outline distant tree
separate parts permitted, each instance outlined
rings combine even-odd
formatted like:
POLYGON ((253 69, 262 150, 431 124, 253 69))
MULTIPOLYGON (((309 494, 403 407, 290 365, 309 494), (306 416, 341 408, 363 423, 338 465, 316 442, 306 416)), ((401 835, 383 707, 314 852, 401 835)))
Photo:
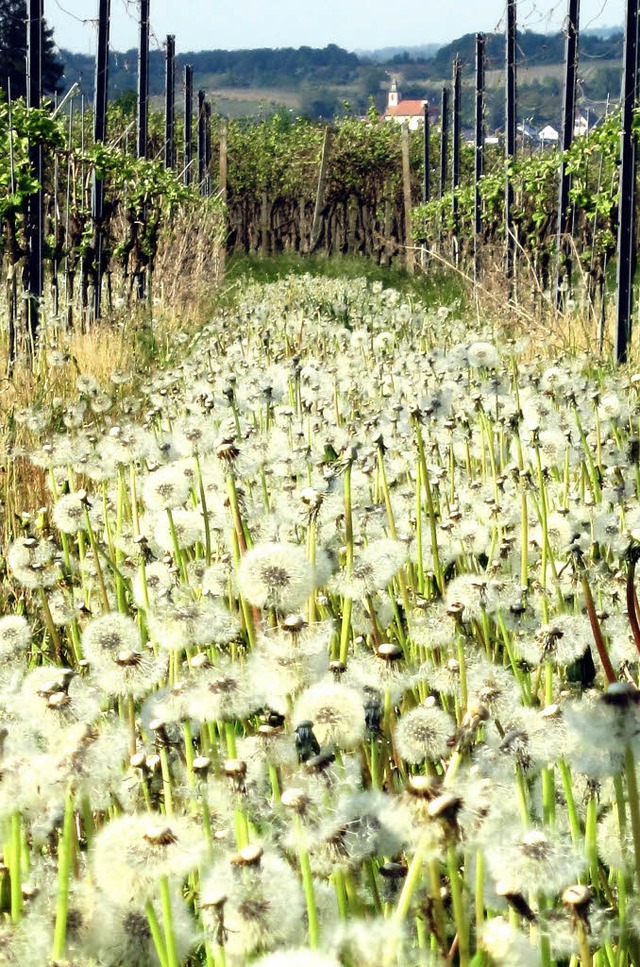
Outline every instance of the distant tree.
MULTIPOLYGON (((8 78, 11 83, 11 98, 24 96, 26 91, 27 20, 28 16, 26 0, 0 0, 0 87, 6 95, 8 91, 8 78)), ((57 54, 53 37, 53 31, 43 18, 42 31, 43 92, 47 94, 59 93, 63 86, 61 82, 64 71, 64 67, 57 54)))

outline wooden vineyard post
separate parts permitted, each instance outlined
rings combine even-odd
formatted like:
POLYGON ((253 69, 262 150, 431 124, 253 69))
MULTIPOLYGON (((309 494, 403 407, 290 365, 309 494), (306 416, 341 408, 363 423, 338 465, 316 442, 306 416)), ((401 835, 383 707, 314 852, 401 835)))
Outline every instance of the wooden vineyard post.
POLYGON ((411 193, 411 181, 409 139, 409 128, 405 122, 402 126, 402 169, 404 208, 406 266, 407 270, 411 275, 415 269, 415 250, 412 236, 411 215, 412 202, 411 193))
POLYGON ((579 26, 579 0, 568 0, 568 12, 565 30, 565 68, 562 143, 562 153, 560 167, 557 233, 556 281, 556 306, 561 307, 564 302, 563 294, 569 296, 571 284, 571 271, 570 248, 567 244, 567 236, 570 230, 569 203, 569 192, 572 180, 567 170, 565 156, 572 142, 575 122, 577 67, 579 26), (563 289, 563 280, 566 284, 563 289))
POLYGON ((164 161, 166 169, 172 169, 175 164, 174 143, 175 121, 175 35, 167 35, 166 40, 165 102, 165 140, 164 161))
POLYGON ((480 180, 484 172, 484 130, 485 66, 485 35, 479 32, 476 36, 476 52, 475 121, 474 186, 474 279, 477 283, 480 276, 480 247, 482 228, 482 209, 480 193, 480 180))
POLYGON ((193 141, 193 67, 187 64, 184 69, 184 156, 183 181, 186 186, 190 186, 192 179, 193 141))
POLYGON ((227 195, 228 173, 228 124, 226 119, 222 119, 220 126, 219 141, 219 187, 221 199, 226 203, 227 195))
POLYGON ((430 199, 431 190, 430 181, 430 130, 429 107, 429 102, 425 100, 423 103, 423 167, 424 171, 423 178, 423 202, 426 204, 430 199))
MULTIPOLYGON (((98 45, 96 61, 94 108, 94 143, 103 143, 106 137, 108 86, 108 61, 110 14, 110 0, 99 0, 98 45)), ((101 314, 102 280, 102 250, 103 242, 102 225, 104 206, 104 182, 94 167, 92 186, 91 210, 94 233, 94 271, 93 318, 98 319, 101 314)))
POLYGON ((263 257, 269 256, 271 252, 271 240, 270 236, 271 216, 271 212, 269 200, 269 195, 266 187, 261 193, 260 221, 261 241, 260 252, 263 257))
MULTIPOLYGON (((35 347, 40 317, 40 306, 43 290, 43 192, 42 188, 43 176, 43 154, 41 145, 29 144, 29 160, 32 173, 39 184, 38 190, 29 196, 27 218, 27 253, 26 276, 27 300, 27 353, 32 358, 35 352, 35 347)), ((27 107, 38 109, 41 105, 42 81, 42 36, 43 0, 29 0, 27 32, 27 107)), ((10 362, 15 361, 17 354, 17 341, 15 327, 9 351, 10 362)))
POLYGON ((505 233, 506 237, 505 254, 505 274, 509 284, 509 293, 512 298, 515 290, 513 286, 515 242, 513 218, 513 188, 510 169, 516 153, 516 0, 507 0, 507 20, 505 40, 505 181, 505 233))
POLYGON ((627 361, 633 310, 633 281, 636 265, 635 220, 637 150, 637 138, 632 129, 633 111, 638 94, 638 46, 639 0, 627 0, 625 27, 622 94, 621 162, 619 180, 619 204, 616 324, 614 348, 615 361, 619 364, 627 361))
MULTIPOLYGON (((222 119, 220 126, 219 139, 219 190, 221 199, 226 205, 228 186, 228 123, 226 119, 222 119)), ((224 274, 227 240, 226 235, 220 247, 220 277, 224 274)), ((225 231, 228 231, 228 216, 225 212, 225 231)))
POLYGON ((210 196, 212 192, 211 183, 211 169, 212 147, 212 132, 211 128, 212 122, 212 116, 211 105, 205 101, 204 108, 204 125, 205 129, 204 133, 205 161, 205 195, 210 196))
MULTIPOLYGON (((424 204, 429 203, 431 192, 430 165, 430 130, 429 103, 425 100, 423 103, 423 174, 422 199, 424 204)), ((426 219, 421 254, 421 263, 423 268, 426 268, 428 254, 426 232, 426 219)))
POLYGON ((198 181, 201 194, 206 194, 206 175, 207 171, 206 162, 206 122, 205 99, 205 92, 202 90, 198 90, 198 125, 197 129, 198 139, 198 181))
POLYGON ((330 128, 327 126, 324 136, 318 180, 309 245, 309 252, 312 253, 316 250, 322 236, 322 230, 321 215, 323 206, 331 136, 330 128))

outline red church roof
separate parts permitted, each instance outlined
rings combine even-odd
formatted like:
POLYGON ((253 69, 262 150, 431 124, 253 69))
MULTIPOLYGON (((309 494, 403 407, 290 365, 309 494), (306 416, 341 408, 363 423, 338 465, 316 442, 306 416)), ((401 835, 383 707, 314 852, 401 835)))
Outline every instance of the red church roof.
POLYGON ((423 116, 423 101, 419 100, 402 99, 396 106, 388 106, 385 111, 385 116, 392 117, 400 117, 423 116))

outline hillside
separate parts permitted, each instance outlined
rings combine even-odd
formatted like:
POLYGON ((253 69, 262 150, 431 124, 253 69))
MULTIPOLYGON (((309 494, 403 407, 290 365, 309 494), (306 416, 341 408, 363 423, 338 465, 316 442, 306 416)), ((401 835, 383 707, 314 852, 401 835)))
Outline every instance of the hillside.
MULTIPOLYGON (((225 51, 215 50, 186 53, 177 57, 177 78, 187 63, 194 67, 194 88, 205 90, 217 111, 232 116, 270 113, 280 108, 327 119, 344 110, 345 101, 355 113, 364 113, 372 100, 383 111, 391 72, 396 76, 405 98, 427 98, 434 103, 439 102, 443 85, 450 83, 452 61, 457 54, 463 65, 463 86, 473 84, 475 53, 475 34, 467 34, 435 51, 428 46, 354 53, 332 44, 319 50, 311 47, 225 51)), ((563 34, 539 34, 527 31, 518 34, 518 90, 521 111, 535 123, 558 122, 561 109, 562 69, 565 39, 563 34)), ((604 36, 587 33, 581 38, 580 63, 580 95, 585 105, 593 105, 610 97, 615 100, 619 94, 622 33, 604 36)), ((489 34, 486 39, 488 93, 487 104, 487 124, 490 129, 502 126, 501 82, 504 41, 502 34, 489 34)), ((110 93, 113 98, 136 88, 137 51, 132 49, 123 53, 113 52, 110 59, 110 93)), ((90 57, 63 50, 66 89, 77 81, 88 96, 92 97, 94 64, 90 57)), ((150 53, 150 94, 159 99, 164 89, 164 51, 158 49, 150 53)), ((472 96, 463 98, 463 123, 470 123, 473 110, 472 96)))

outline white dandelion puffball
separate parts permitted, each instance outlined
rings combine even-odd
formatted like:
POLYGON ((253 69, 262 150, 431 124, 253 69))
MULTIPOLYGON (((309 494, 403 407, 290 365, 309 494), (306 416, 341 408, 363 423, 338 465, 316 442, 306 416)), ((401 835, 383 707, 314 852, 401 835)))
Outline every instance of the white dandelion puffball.
POLYGON ((308 559, 304 546, 288 543, 271 542, 256 545, 247 552, 240 563, 237 574, 238 586, 242 595, 250 604, 262 608, 272 607, 283 612, 292 612, 302 607, 313 591, 316 583, 315 567, 308 559))

